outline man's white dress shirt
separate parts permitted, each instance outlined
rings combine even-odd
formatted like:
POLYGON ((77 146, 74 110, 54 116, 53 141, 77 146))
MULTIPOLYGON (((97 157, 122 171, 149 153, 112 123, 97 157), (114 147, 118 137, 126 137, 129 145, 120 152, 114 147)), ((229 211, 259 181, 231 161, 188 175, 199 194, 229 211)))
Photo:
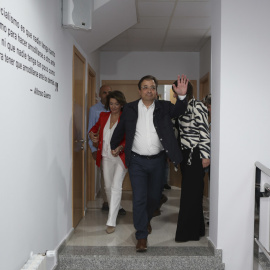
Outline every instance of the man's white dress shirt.
POLYGON ((153 114, 155 107, 155 102, 154 102, 147 108, 142 101, 141 99, 138 104, 138 117, 134 139, 132 149, 132 151, 138 154, 143 155, 155 155, 159 153, 159 152, 163 150, 163 146, 161 144, 157 133, 153 123, 153 114))

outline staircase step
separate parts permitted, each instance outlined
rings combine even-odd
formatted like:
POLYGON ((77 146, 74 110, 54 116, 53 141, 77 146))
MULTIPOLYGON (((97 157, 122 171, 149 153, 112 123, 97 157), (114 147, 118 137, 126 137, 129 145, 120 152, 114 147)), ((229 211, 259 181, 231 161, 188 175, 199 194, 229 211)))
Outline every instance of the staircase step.
POLYGON ((221 270, 225 269, 224 264, 222 264, 221 251, 217 250, 214 251, 208 247, 156 247, 150 246, 147 252, 142 253, 138 253, 135 251, 135 247, 126 246, 110 247, 100 247, 66 246, 59 255, 59 262, 58 269, 61 270, 107 270, 107 269, 114 270, 153 270, 151 269, 162 270, 168 269, 172 270, 176 269, 187 270, 221 270))

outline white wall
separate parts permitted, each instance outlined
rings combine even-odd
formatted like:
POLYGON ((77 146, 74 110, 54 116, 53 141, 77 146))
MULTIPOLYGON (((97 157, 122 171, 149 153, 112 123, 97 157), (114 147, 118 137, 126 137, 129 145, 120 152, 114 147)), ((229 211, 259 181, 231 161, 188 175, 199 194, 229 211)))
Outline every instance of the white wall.
POLYGON ((256 0, 241 1, 225 0, 215 0, 211 2, 213 18, 212 31, 212 132, 211 184, 210 182, 211 194, 210 240, 219 248, 223 249, 223 260, 228 270, 244 269, 249 270, 253 269, 253 247, 254 201, 255 161, 259 161, 270 168, 269 154, 270 150, 269 139, 270 135, 269 120, 270 110, 269 101, 270 97, 269 84, 270 38, 267 34, 269 30, 270 20, 269 14, 270 2, 266 0, 261 0, 259 6, 256 0))
POLYGON ((190 80, 199 80, 199 53, 168 52, 158 53, 160 52, 101 52, 100 56, 101 60, 100 64, 101 80, 138 80, 145 75, 151 74, 159 80, 176 80, 178 74, 186 74, 190 80))
MULTIPOLYGON (((0 191, 1 218, 0 227, 0 248, 1 252, 0 269, 11 270, 19 270, 28 259, 31 251, 35 253, 56 249, 59 245, 72 230, 72 132, 72 60, 74 40, 70 36, 61 26, 61 1, 49 0, 45 1, 37 0, 15 1, 1 0, 0 22, 6 26, 7 31, 0 30, 0 52, 1 87, 0 92, 0 111, 1 133, 0 147, 1 151, 0 162, 1 166, 0 175, 1 186, 0 191), (49 76, 59 84, 57 93, 55 87, 48 83, 12 65, 5 62, 5 55, 10 57, 48 76, 47 72, 38 67, 31 64, 28 60, 23 58, 16 53, 8 50, 8 43, 12 44, 15 48, 19 48, 55 71, 55 76, 49 76), (34 45, 47 56, 51 57, 56 63, 55 67, 43 60, 19 42, 18 34, 27 42, 34 45), (55 57, 51 56, 21 30, 21 25, 35 35, 55 52, 55 57), (35 87, 51 95, 51 100, 34 94, 35 87), (14 25, 10 16, 16 19, 20 24, 19 29, 14 25), (11 30, 18 36, 11 35, 11 30), (3 9, 8 13, 4 16, 3 9)), ((98 69, 98 56, 96 52, 89 59, 92 68, 98 69)))

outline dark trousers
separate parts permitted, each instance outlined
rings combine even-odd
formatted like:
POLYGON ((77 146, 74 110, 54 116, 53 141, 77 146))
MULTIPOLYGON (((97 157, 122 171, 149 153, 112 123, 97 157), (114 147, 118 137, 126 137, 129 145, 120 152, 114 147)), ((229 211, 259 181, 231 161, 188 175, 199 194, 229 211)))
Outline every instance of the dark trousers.
POLYGON ((200 153, 199 148, 194 148, 193 152, 192 157, 191 165, 187 165, 187 161, 191 150, 183 150, 183 160, 181 163, 182 181, 181 188, 180 209, 178 218, 177 229, 175 239, 177 241, 196 241, 200 239, 200 237, 205 235, 205 228, 203 210, 203 185, 204 187, 203 179, 204 171, 202 165, 202 160, 200 157, 200 153))
POLYGON ((128 168, 132 187, 133 195, 133 218, 134 226, 136 230, 136 239, 144 239, 148 237, 147 224, 151 219, 154 212, 159 206, 162 192, 164 184, 164 174, 165 168, 166 156, 163 151, 162 154, 157 157, 149 159, 132 153, 130 164, 128 168))

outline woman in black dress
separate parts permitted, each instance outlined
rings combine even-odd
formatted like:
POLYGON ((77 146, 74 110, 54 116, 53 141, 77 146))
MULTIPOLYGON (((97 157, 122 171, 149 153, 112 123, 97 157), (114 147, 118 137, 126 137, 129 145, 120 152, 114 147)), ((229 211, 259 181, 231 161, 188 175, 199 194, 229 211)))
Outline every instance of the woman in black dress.
MULTIPOLYGON (((205 235, 205 228, 203 210, 203 193, 204 181, 203 183, 204 170, 210 163, 210 138, 208 120, 208 112, 206 106, 201 102, 194 99, 193 94, 193 88, 191 83, 189 81, 187 92, 187 97, 188 105, 185 114, 180 117, 176 120, 178 125, 177 130, 180 134, 180 142, 183 155, 183 160, 180 165, 182 176, 180 207, 175 238, 175 242, 198 241, 203 236, 205 235)), ((177 85, 177 81, 173 84, 177 85)))

